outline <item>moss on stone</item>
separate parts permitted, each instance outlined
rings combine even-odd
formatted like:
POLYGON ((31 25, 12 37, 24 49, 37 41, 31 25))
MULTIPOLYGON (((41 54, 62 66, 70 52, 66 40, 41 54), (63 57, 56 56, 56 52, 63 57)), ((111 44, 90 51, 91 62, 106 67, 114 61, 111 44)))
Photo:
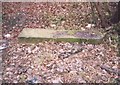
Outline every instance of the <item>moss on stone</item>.
POLYGON ((79 30, 68 30, 67 33, 69 35, 73 35, 79 30))
POLYGON ((53 38, 25 38, 21 37, 20 39, 19 37, 19 42, 22 43, 37 43, 47 41, 54 41, 59 42, 63 41, 64 42, 68 42, 72 43, 73 42, 77 42, 81 43, 84 42, 85 43, 98 44, 102 42, 102 40, 99 40, 95 39, 97 40, 93 39, 87 39, 73 38, 55 38, 57 39, 53 38))

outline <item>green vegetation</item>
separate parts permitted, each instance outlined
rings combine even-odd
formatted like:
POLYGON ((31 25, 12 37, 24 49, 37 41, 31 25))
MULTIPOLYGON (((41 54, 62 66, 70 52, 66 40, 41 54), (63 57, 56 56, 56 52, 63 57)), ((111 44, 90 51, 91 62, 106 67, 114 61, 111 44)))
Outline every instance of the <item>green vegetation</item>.
POLYGON ((20 37, 22 38, 19 38, 20 43, 37 43, 46 41, 50 41, 63 42, 61 41, 66 42, 77 42, 81 43, 84 42, 85 43, 98 44, 102 43, 102 40, 88 39, 72 38, 55 38, 57 39, 53 38, 26 38, 20 37))
POLYGON ((68 36, 69 35, 72 35, 76 33, 78 30, 71 30, 67 31, 68 36))

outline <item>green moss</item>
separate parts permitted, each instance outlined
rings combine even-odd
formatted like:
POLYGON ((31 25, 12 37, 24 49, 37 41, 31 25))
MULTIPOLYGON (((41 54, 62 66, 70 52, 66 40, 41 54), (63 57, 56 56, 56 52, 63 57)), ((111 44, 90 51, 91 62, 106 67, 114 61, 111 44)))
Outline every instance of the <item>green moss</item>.
POLYGON ((73 35, 79 30, 70 30, 68 31, 67 32, 68 35, 73 35))
POLYGON ((59 42, 63 41, 64 42, 68 42, 73 43, 71 42, 76 42, 83 43, 81 42, 94 44, 99 44, 103 41, 101 40, 90 39, 86 39, 72 38, 55 38, 57 39, 49 38, 25 38, 21 37, 23 38, 19 38, 19 42, 22 43, 37 43, 47 41, 54 41, 59 42))

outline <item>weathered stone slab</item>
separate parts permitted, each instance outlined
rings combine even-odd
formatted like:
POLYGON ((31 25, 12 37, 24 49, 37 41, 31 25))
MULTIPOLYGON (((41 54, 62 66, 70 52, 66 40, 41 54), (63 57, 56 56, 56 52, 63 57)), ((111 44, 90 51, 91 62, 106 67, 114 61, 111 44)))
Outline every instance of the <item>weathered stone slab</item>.
POLYGON ((19 35, 19 40, 21 41, 30 42, 28 41, 32 42, 36 41, 34 42, 39 42, 45 40, 50 40, 63 41, 72 42, 70 41, 75 42, 80 42, 84 41, 84 42, 88 41, 95 42, 101 41, 101 40, 104 36, 103 37, 102 33, 94 31, 89 31, 73 30, 58 30, 44 29, 40 29, 36 28, 36 29, 31 28, 33 29, 29 28, 24 28, 23 30, 19 35))

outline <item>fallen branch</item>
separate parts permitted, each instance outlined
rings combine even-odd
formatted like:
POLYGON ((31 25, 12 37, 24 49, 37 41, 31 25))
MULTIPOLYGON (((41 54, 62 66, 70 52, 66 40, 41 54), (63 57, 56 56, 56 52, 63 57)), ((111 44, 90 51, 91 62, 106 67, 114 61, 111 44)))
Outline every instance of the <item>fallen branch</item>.
POLYGON ((100 68, 105 70, 109 73, 113 73, 119 76, 120 76, 120 71, 116 69, 113 69, 109 67, 103 65, 101 66, 100 67, 100 68))

